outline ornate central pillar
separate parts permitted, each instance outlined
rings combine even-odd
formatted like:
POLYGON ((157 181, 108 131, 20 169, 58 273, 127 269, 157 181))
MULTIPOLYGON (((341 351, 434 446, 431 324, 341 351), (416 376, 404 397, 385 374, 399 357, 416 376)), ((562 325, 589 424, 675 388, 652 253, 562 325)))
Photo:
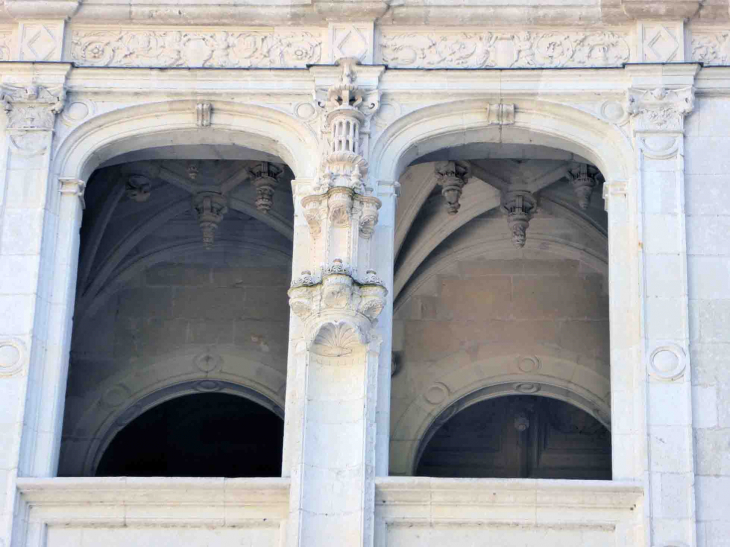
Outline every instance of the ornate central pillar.
MULTIPOLYGON (((321 126, 322 158, 319 175, 314 181, 295 182, 295 267, 302 273, 294 278, 290 292, 291 317, 285 434, 284 474, 291 477, 290 512, 286 543, 291 547, 327 545, 369 546, 373 545, 374 497, 378 427, 378 379, 384 366, 390 367, 389 353, 381 355, 383 337, 390 335, 391 302, 384 282, 374 270, 374 259, 387 263, 386 281, 392 279, 392 244, 385 244, 377 259, 371 249, 376 241, 392 238, 392 222, 383 231, 378 225, 381 203, 368 179, 367 147, 370 119, 379 106, 377 83, 381 68, 357 67, 353 60, 343 59, 338 69, 321 69, 321 80, 333 82, 317 91, 321 126), (377 319, 387 307, 387 325, 377 325, 377 319), (364 72, 359 80, 355 70, 364 72)), ((385 208, 392 217, 393 206, 385 208)))

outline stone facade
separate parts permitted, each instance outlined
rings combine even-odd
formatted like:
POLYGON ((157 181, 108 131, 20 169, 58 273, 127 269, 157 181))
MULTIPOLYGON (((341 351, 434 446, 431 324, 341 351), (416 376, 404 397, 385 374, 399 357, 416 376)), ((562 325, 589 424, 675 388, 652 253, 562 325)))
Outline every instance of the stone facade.
MULTIPOLYGON (((0 532, 0 547, 116 545, 416 545, 466 544, 671 547, 730 546, 730 362, 730 217, 721 211, 730 194, 726 148, 730 143, 730 9, 724 0, 378 1, 125 2, 93 0, 5 0, 0 15, 0 98, 4 112, 0 158, 0 532), (507 396, 547 397, 571 404, 610 430, 612 480, 416 478, 419 460, 432 434, 462 408, 507 396), (222 391, 253 400, 285 419, 281 478, 94 477, 100 459, 115 434, 146 410, 176 396, 222 391)), ((530 424, 529 416, 518 414, 514 425, 521 434, 530 424)))

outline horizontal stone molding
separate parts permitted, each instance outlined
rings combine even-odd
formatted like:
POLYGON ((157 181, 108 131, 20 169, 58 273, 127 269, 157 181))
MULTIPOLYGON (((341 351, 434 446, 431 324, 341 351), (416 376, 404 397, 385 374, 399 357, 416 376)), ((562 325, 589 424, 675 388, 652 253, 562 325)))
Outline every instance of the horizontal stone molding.
POLYGON ((178 526, 182 527, 231 526, 243 528, 264 528, 277 527, 287 518, 290 481, 286 478, 255 478, 235 479, 213 478, 115 478, 20 478, 17 483, 20 499, 20 516, 32 526, 27 527, 27 537, 20 539, 18 545, 36 545, 33 535, 40 532, 35 524, 83 527, 87 526, 116 528, 137 526, 166 528, 178 526))
MULTIPOLYGON (((422 510, 427 507, 463 507, 463 515, 468 515, 471 508, 508 507, 530 509, 561 507, 586 510, 587 514, 599 510, 622 510, 638 516, 637 509, 643 498, 643 486, 639 483, 623 481, 511 479, 448 479, 421 477, 376 477, 376 510, 381 518, 388 520, 392 518, 406 519, 411 516, 422 515, 422 510)), ((434 516, 423 522, 444 520, 434 516)), ((482 513, 481 518, 490 518, 482 513)))

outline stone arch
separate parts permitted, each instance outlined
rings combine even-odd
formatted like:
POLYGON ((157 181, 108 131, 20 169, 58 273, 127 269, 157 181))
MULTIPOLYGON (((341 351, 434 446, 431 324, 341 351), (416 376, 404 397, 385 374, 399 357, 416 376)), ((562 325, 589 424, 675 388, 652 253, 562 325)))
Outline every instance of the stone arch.
POLYGON ((291 116, 271 108, 255 105, 245 105, 222 101, 213 102, 212 124, 207 127, 197 127, 194 101, 171 101, 127 107, 97 116, 82 124, 64 139, 55 154, 52 172, 60 178, 86 180, 97 167, 109 159, 125 153, 161 145, 188 144, 222 144, 243 146, 278 156, 287 163, 298 178, 314 177, 317 168, 318 144, 315 135, 291 116))
POLYGON ((142 413, 161 403, 187 394, 211 392, 231 393, 245 397, 265 407, 283 418, 286 379, 282 373, 230 346, 216 346, 215 351, 185 350, 155 361, 142 369, 126 369, 112 376, 98 386, 84 399, 85 405, 72 416, 67 415, 66 419, 73 419, 73 424, 67 432, 67 447, 61 459, 60 474, 70 476, 93 476, 104 451, 116 433, 142 413))
POLYGON ((413 400, 392 428, 391 472, 395 474, 412 474, 417 467, 420 451, 427 441, 426 437, 435 424, 440 424, 460 409, 485 399, 508 394, 540 394, 568 402, 586 411, 609 429, 611 420, 610 405, 610 381, 587 366, 587 356, 575 355, 565 355, 561 350, 544 347, 537 353, 516 354, 512 353, 497 354, 485 360, 476 362, 464 351, 451 356, 434 366, 434 370, 445 371, 441 375, 432 377, 427 385, 413 400))
POLYGON ((514 124, 507 125, 496 124, 489 118, 489 100, 470 100, 446 102, 417 110, 397 120, 382 133, 372 148, 370 163, 375 166, 374 179, 392 181, 397 180, 409 165, 418 158, 436 150, 478 142, 538 144, 565 150, 586 158, 597 166, 608 180, 627 180, 631 172, 634 155, 629 139, 614 125, 608 124, 596 116, 568 105, 534 99, 512 99, 503 97, 500 101, 515 104, 514 124), (624 161, 614 161, 620 157, 624 161))

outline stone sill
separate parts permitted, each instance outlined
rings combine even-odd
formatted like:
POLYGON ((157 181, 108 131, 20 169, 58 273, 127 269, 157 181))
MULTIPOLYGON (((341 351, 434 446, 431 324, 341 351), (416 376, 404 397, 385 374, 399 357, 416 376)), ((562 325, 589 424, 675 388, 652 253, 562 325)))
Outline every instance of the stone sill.
POLYGON ((289 497, 289 478, 257 478, 235 479, 213 478, 111 478, 18 478, 17 485, 26 519, 56 525, 127 526, 131 524, 147 525, 165 522, 171 525, 192 526, 277 526, 287 517, 289 497))
POLYGON ((537 479, 450 479, 389 477, 376 479, 376 506, 385 519, 422 517, 432 519, 442 516, 449 519, 450 508, 458 507, 458 518, 500 519, 504 516, 498 509, 504 509, 511 520, 540 520, 541 516, 546 517, 570 514, 572 510, 591 513, 605 513, 607 520, 624 520, 628 514, 639 515, 644 495, 643 486, 637 482, 621 481, 555 480, 537 479))

